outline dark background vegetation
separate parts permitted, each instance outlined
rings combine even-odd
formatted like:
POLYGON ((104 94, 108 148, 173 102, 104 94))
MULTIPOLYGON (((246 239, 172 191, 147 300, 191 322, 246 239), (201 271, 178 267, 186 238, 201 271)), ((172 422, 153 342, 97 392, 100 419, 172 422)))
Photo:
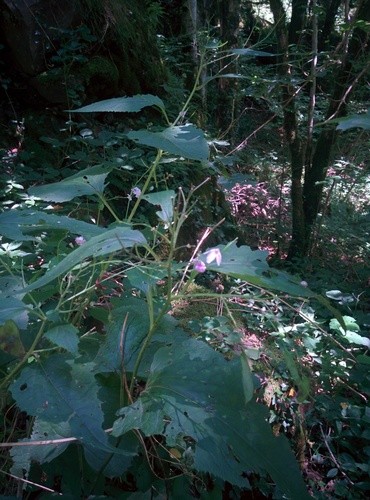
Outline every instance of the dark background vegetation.
MULTIPOLYGON (((29 188, 59 181, 90 166, 113 164, 108 190, 112 208, 124 219, 132 187, 141 185, 148 165, 153 159, 153 152, 130 146, 124 135, 133 128, 157 129, 162 119, 153 107, 137 115, 122 113, 67 114, 71 110, 100 100, 140 94, 158 95, 165 103, 170 121, 174 120, 197 82, 197 89, 182 118, 204 130, 210 146, 210 161, 206 164, 176 161, 163 166, 156 181, 158 190, 183 188, 185 192, 211 178, 197 193, 197 202, 180 233, 176 258, 188 260, 204 229, 226 219, 210 236, 208 247, 238 239, 239 244, 267 251, 270 266, 291 272, 317 293, 326 296, 358 334, 368 339, 370 320, 369 266, 370 224, 369 117, 356 126, 356 117, 365 115, 369 105, 369 0, 266 1, 220 0, 144 0, 14 1, 0 0, 0 95, 1 209, 38 207, 38 200, 26 193, 29 188), (118 160, 129 168, 115 169, 118 160)), ((212 305, 189 301, 176 306, 179 321, 195 321, 191 328, 228 356, 240 343, 259 353, 254 369, 262 382, 255 396, 269 407, 273 431, 287 435, 314 498, 366 498, 369 490, 370 437, 368 399, 368 343, 347 345, 344 354, 322 341, 319 354, 306 339, 319 331, 308 320, 314 317, 330 337, 338 331, 330 312, 318 303, 314 310, 305 303, 304 322, 297 303, 287 299, 289 307, 259 289, 253 301, 237 312, 238 337, 217 321, 211 328, 203 318, 217 315, 212 305), (297 388, 305 377, 310 380, 310 395, 303 401, 296 398, 297 388), (304 368, 296 380, 292 366, 293 360, 304 368), (293 356, 283 355, 282 337, 293 356), (296 342, 295 332, 304 335, 296 342)), ((4 395, 2 436, 5 442, 28 436, 26 417, 4 395)), ((53 210, 89 223, 98 212, 97 224, 109 226, 113 214, 85 199, 66 208, 54 203, 53 210)), ((197 285, 218 293, 236 286, 213 273, 200 277, 197 285)), ((251 479, 256 498, 280 498, 267 479, 257 475, 251 479)), ((25 262, 37 270, 61 250, 56 239, 36 262, 25 262)), ((157 211, 145 204, 138 210, 138 222, 155 224, 157 211)), ((250 498, 227 483, 221 486, 222 498, 250 498)), ((5 236, 0 242, 0 257, 18 258, 5 236)), ((120 491, 138 491, 135 479, 124 477, 120 491)), ((1 482, 4 494, 14 493, 14 485, 6 475, 1 482)), ((121 283, 111 284, 100 300, 109 301, 121 283)), ((86 328, 102 328, 98 318, 89 317, 86 328)), ((195 485, 188 497, 206 498, 195 485)), ((9 456, 4 454, 2 472, 9 472, 9 456)), ((210 478, 205 490, 210 494, 216 487, 210 478)))

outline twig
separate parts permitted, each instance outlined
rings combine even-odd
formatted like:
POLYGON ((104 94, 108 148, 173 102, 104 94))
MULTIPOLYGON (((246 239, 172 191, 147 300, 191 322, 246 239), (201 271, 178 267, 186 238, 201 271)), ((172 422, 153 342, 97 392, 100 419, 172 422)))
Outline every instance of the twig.
POLYGON ((37 487, 49 492, 58 494, 58 495, 62 496, 62 493, 58 492, 57 491, 42 485, 23 478, 16 476, 1 470, 2 473, 12 478, 17 480, 37 487))
POLYGON ((320 428, 321 434, 323 438, 325 444, 327 448, 331 459, 338 469, 342 474, 349 482, 353 487, 354 484, 345 472, 343 471, 341 466, 336 459, 333 453, 327 440, 327 438, 322 428, 322 424, 320 422, 320 428))

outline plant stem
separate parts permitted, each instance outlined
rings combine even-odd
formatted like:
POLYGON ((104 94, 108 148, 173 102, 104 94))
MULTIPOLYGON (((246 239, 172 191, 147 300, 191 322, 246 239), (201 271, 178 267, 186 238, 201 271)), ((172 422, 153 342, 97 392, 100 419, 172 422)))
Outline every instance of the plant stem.
POLYGON ((163 154, 163 151, 159 149, 157 153, 156 157, 149 172, 146 180, 143 187, 140 195, 137 199, 133 208, 127 220, 130 224, 137 210, 142 199, 144 194, 145 194, 149 187, 150 182, 155 175, 156 169, 158 165, 163 154))

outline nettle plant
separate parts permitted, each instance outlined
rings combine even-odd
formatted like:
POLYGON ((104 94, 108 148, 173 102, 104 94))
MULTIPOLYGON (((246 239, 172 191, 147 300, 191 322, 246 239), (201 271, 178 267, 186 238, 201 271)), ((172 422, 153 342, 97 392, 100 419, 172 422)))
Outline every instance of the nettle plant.
POLYGON ((7 413, 13 402, 26 416, 27 423, 22 439, 7 444, 12 462, 10 473, 22 481, 26 490, 43 489, 76 496, 101 495, 164 495, 168 498, 205 497, 211 492, 221 495, 225 480, 235 488, 251 489, 255 477, 270 477, 280 494, 290 498, 309 498, 299 469, 286 438, 274 436, 268 423, 268 410, 254 399, 255 381, 245 351, 227 359, 204 341, 191 336, 181 328, 171 314, 172 302, 186 297, 190 285, 200 272, 211 271, 270 290, 308 299, 316 295, 288 274, 269 269, 265 253, 233 242, 206 249, 207 230, 188 261, 176 261, 177 240, 182 227, 194 206, 197 189, 154 191, 156 175, 163 164, 174 158, 187 159, 196 170, 209 161, 209 147, 203 132, 191 123, 179 124, 180 116, 170 124, 163 101, 152 94, 103 101, 78 109, 78 113, 101 112, 138 112, 149 105, 162 112, 166 125, 161 129, 133 130, 127 133, 128 140, 156 151, 140 186, 132 186, 129 205, 119 215, 105 195, 112 164, 93 166, 55 183, 31 188, 29 194, 49 204, 44 209, 32 207, 9 209, 0 214, 0 224, 3 237, 0 257, 1 275, 0 347, 1 385, 7 413), (108 227, 49 212, 52 204, 57 203, 59 208, 80 197, 95 200, 111 214, 113 222, 108 227), (153 225, 137 219, 138 209, 144 202, 155 208, 157 222, 153 225))

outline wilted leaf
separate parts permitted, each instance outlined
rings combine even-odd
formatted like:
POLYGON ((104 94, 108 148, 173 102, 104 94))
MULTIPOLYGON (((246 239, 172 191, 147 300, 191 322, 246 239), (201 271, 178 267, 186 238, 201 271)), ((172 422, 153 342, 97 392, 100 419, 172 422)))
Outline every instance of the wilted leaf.
POLYGON ((0 328, 0 349, 15 357, 23 357, 25 353, 25 350, 20 337, 18 328, 14 321, 8 319, 0 328))

